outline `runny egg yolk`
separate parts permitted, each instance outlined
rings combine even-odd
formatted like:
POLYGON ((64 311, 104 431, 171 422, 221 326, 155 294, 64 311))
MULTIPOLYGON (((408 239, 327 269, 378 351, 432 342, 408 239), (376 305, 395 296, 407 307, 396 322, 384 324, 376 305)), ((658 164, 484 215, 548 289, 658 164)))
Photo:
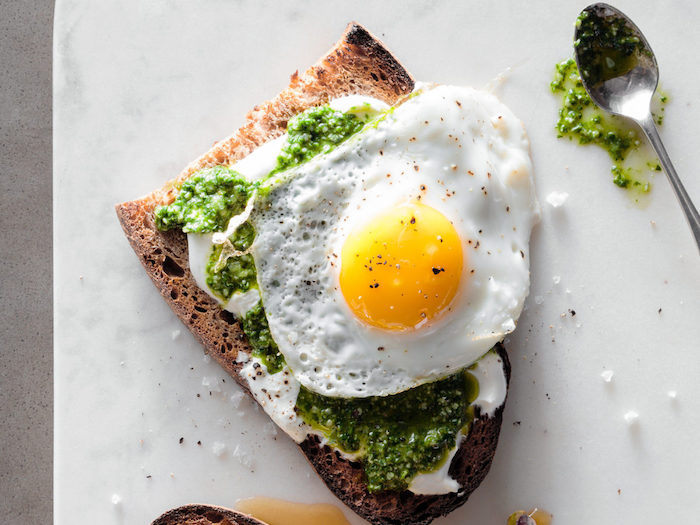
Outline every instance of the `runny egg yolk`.
POLYGON ((340 286, 346 302, 357 318, 375 327, 393 331, 411 330, 437 317, 448 308, 457 293, 463 265, 463 252, 460 239, 453 225, 442 213, 431 207, 420 203, 407 203, 375 216, 372 220, 351 232, 343 245, 341 257, 340 286))

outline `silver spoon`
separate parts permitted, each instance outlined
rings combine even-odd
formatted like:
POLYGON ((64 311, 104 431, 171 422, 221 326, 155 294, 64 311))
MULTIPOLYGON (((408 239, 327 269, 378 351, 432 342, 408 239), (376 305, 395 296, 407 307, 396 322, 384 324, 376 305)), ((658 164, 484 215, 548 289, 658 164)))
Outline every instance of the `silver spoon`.
POLYGON ((650 108, 651 99, 657 87, 659 74, 656 59, 646 39, 634 23, 622 12, 605 3, 596 3, 584 8, 577 21, 574 37, 575 58, 584 87, 593 101, 605 111, 634 119, 643 130, 657 154, 685 214, 697 244, 700 249, 700 215, 688 195, 659 137, 650 108))

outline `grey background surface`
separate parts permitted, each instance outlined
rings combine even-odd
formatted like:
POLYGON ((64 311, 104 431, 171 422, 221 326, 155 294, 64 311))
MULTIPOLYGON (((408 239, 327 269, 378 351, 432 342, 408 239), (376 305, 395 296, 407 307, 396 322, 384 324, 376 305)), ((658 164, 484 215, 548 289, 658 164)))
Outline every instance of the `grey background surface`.
POLYGON ((0 444, 0 515, 5 523, 50 523, 52 519, 52 364, 53 360, 52 341, 52 116, 51 95, 53 2, 49 0, 0 0, 0 188, 0 261, 3 267, 0 282, 0 444))

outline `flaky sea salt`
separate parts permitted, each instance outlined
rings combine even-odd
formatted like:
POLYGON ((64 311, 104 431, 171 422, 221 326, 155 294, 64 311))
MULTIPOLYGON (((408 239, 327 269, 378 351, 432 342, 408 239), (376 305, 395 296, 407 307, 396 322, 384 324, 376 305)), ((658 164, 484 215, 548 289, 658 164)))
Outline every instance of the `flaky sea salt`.
POLYGON ((678 399, 677 398, 677 391, 675 390, 671 390, 667 392, 667 396, 672 400, 678 399))
POLYGON ((238 460, 240 464, 252 470, 253 465, 253 461, 251 455, 240 447, 241 446, 237 444, 232 454, 233 458, 234 457, 238 460))
POLYGON ((181 330, 177 329, 173 331, 172 330, 171 336, 172 340, 176 340, 181 334, 181 330))
POLYGON ((515 322, 513 319, 508 319, 502 323, 501 327, 504 333, 508 333, 512 332, 515 328, 516 327, 515 322))
POLYGON ((238 392, 234 392, 230 397, 230 400, 234 408, 238 408, 244 398, 245 394, 240 391, 236 391, 238 392))
POLYGON ((534 297, 534 302, 538 305, 539 305, 543 304, 544 300, 544 297, 540 295, 538 295, 534 297))
POLYGON ((614 373, 612 370, 606 370, 601 373, 601 377, 605 383, 611 383, 614 373))
POLYGON ((552 207, 557 208, 561 207, 567 200, 570 194, 563 192, 553 191, 547 195, 546 199, 547 203, 551 205, 552 207))
POLYGON ((122 501, 122 499, 120 495, 115 493, 115 494, 112 495, 111 500, 112 504, 117 505, 119 505, 122 501))
POLYGON ((554 285, 558 285, 561 281, 561 277, 558 275, 554 275, 552 279, 554 285))
POLYGON ((214 377, 210 378, 211 377, 204 376, 202 380, 202 386, 206 387, 210 391, 217 392, 221 392, 221 385, 219 379, 214 377))
POLYGON ((276 425, 273 422, 269 421, 271 422, 266 423, 264 427, 264 432, 265 434, 273 437, 277 436, 278 433, 276 425))
POLYGON ((212 451, 217 457, 221 457, 224 453, 226 449, 226 447, 225 443, 219 441, 215 441, 212 446, 212 451))
POLYGON ((630 425, 634 424, 638 421, 639 417, 639 415, 636 411, 632 410, 631 410, 627 412, 626 412, 623 417, 626 423, 630 425))

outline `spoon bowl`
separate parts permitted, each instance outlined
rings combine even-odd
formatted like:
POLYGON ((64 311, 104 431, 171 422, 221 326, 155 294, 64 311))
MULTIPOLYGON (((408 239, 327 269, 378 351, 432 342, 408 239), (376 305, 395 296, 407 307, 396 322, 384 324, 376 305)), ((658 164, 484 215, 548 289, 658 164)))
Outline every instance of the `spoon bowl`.
POLYGON ((659 73, 655 56, 648 42, 637 26, 619 10, 605 3, 595 3, 584 9, 577 20, 574 36, 575 57, 584 85, 592 100, 601 108, 611 113, 635 118, 643 118, 649 110, 651 99, 658 85, 659 73), (626 39, 624 44, 619 43, 620 38, 626 39))
POLYGON ((575 25, 574 42, 575 58, 583 86, 595 104, 604 110, 614 114, 631 118, 639 124, 655 150, 685 214, 699 249, 700 245, 700 215, 693 204, 672 164, 660 138, 650 109, 651 99, 657 87, 659 75, 657 63, 651 47, 640 30, 624 13, 606 3, 596 3, 586 7, 580 14, 575 25))

